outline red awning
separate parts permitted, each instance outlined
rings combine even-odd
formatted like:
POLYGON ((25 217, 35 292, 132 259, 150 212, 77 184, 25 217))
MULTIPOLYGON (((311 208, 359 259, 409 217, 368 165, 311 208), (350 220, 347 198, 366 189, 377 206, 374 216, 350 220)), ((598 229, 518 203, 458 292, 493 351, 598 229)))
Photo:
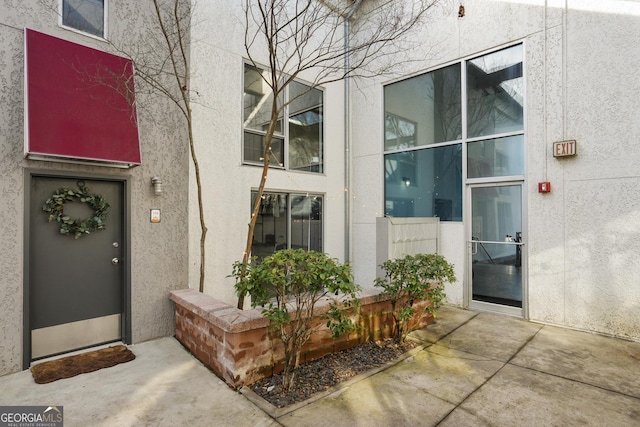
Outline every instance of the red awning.
POLYGON ((28 158, 59 161, 83 161, 112 166, 131 167, 141 163, 141 159, 134 94, 133 63, 128 59, 73 43, 31 30, 25 29, 25 154, 28 158))

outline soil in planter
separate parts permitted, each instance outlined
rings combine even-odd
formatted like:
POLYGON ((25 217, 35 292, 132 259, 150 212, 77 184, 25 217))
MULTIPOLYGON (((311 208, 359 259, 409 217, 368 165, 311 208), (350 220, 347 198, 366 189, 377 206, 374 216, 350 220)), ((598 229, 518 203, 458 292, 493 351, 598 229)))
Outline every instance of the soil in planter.
POLYGON ((406 352, 417 346, 418 342, 407 340, 401 344, 397 344, 392 338, 375 342, 367 342, 339 352, 328 355, 300 366, 296 373, 295 388, 289 392, 285 392, 282 387, 282 375, 278 374, 264 379, 249 386, 254 392, 267 401, 277 407, 282 407, 308 399, 315 393, 322 392, 363 372, 382 366, 388 362, 396 359, 406 352))

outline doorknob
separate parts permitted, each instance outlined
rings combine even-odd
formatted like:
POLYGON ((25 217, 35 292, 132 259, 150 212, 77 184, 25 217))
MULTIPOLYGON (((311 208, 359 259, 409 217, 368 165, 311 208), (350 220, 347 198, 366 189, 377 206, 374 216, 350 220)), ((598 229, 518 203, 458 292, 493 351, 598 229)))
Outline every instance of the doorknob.
POLYGON ((119 263, 119 259, 115 257, 111 260, 111 263, 114 265, 118 265, 119 263))

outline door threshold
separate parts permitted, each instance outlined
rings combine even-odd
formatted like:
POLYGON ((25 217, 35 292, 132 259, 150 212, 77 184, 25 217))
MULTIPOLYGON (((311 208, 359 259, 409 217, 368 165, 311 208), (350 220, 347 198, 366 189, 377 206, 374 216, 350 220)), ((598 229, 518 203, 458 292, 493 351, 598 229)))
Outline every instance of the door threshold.
POLYGON ((515 317, 524 318, 524 312, 522 308, 515 307, 496 304, 487 302, 477 301, 472 300, 469 304, 468 308, 472 310, 492 313, 512 316, 515 317))

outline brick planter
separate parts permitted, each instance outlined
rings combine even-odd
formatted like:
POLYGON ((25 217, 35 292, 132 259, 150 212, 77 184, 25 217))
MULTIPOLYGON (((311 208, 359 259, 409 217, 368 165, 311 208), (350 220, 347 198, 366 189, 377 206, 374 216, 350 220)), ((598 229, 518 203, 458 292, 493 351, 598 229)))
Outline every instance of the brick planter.
MULTIPOLYGON (((170 292, 170 299, 175 303, 176 319, 176 338, 198 359, 234 388, 250 384, 280 371, 284 354, 281 342, 269 332, 269 322, 261 315, 260 310, 241 310, 191 288, 170 292)), ((318 358, 330 353, 354 346, 360 343, 391 336, 393 320, 389 299, 379 298, 377 290, 365 290, 359 294, 361 305, 361 312, 357 322, 359 327, 355 333, 344 335, 337 339, 333 339, 321 316, 328 308, 328 302, 322 301, 316 306, 314 323, 318 331, 312 335, 302 351, 301 363, 318 358)), ((430 315, 420 314, 413 320, 411 329, 421 328, 434 321, 430 315)), ((416 311, 421 312, 426 302, 419 303, 416 311)))

